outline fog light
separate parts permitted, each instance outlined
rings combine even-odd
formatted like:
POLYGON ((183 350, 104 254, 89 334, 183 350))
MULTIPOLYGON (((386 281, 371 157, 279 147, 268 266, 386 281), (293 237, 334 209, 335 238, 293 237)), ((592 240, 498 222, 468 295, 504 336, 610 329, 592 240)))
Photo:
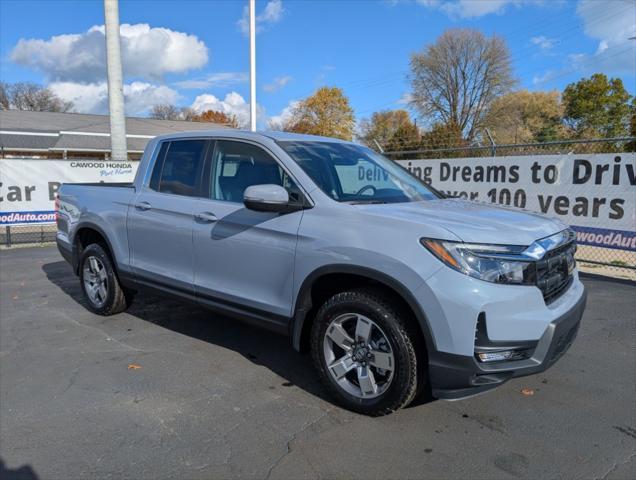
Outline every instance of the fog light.
POLYGON ((488 362, 508 360, 514 356, 515 353, 512 349, 507 351, 487 352, 478 352, 477 355, 478 359, 482 362, 488 362))

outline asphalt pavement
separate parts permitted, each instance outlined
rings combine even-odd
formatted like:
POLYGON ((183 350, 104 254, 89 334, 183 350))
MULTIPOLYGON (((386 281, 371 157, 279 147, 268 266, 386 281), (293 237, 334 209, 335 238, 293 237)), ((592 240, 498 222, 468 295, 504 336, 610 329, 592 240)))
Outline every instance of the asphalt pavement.
POLYGON ((309 357, 293 351, 286 338, 220 316, 197 307, 164 298, 139 296, 128 312, 111 317, 94 316, 84 307, 77 279, 53 247, 0 251, 0 478, 77 479, 81 478, 188 479, 218 478, 475 479, 636 479, 636 286, 625 282, 586 278, 588 305, 577 341, 558 363, 540 375, 516 379, 487 394, 456 402, 429 401, 381 418, 368 418, 339 408, 330 401, 312 368, 309 357))

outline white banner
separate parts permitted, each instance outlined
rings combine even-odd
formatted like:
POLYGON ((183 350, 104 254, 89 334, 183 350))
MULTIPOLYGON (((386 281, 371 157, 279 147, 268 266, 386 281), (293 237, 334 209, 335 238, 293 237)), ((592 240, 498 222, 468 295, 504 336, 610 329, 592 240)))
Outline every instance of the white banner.
POLYGON ((54 208, 55 196, 59 187, 63 183, 104 182, 133 182, 138 162, 123 162, 100 160, 45 160, 23 159, 0 159, 0 225, 30 224, 37 223, 51 223, 55 221, 54 208))
POLYGON ((472 200, 499 204, 533 211, 558 218, 570 225, 577 231, 579 243, 590 245, 636 251, 636 153, 617 153, 613 154, 587 154, 487 157, 421 160, 403 160, 398 162, 425 182, 446 194, 472 200))

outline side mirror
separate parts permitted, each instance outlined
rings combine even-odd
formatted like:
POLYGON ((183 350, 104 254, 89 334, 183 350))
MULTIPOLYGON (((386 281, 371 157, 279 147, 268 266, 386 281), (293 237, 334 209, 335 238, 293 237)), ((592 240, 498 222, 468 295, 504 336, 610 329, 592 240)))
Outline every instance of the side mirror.
POLYGON ((289 199, 289 193, 281 186, 273 184, 264 184, 262 185, 253 185, 248 187, 244 192, 244 203, 245 207, 251 210, 263 212, 285 212, 290 210, 289 199))

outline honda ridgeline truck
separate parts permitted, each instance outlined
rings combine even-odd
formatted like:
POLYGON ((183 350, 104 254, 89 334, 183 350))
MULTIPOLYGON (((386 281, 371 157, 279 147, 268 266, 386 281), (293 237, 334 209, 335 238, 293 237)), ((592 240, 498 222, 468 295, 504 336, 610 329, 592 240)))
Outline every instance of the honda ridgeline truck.
POLYGON ((148 143, 133 184, 64 184, 59 191, 57 245, 78 275, 90 311, 107 316, 124 311, 138 292, 146 288, 189 300, 229 316, 257 324, 288 335, 295 350, 310 350, 315 366, 328 391, 345 407, 369 415, 384 415, 408 404, 424 388, 436 398, 459 399, 489 390, 512 378, 546 370, 569 348, 577 333, 587 297, 574 264, 575 233, 560 221, 529 213, 445 197, 390 160, 365 147, 336 139, 274 132, 257 133, 227 130, 160 136, 148 143))

